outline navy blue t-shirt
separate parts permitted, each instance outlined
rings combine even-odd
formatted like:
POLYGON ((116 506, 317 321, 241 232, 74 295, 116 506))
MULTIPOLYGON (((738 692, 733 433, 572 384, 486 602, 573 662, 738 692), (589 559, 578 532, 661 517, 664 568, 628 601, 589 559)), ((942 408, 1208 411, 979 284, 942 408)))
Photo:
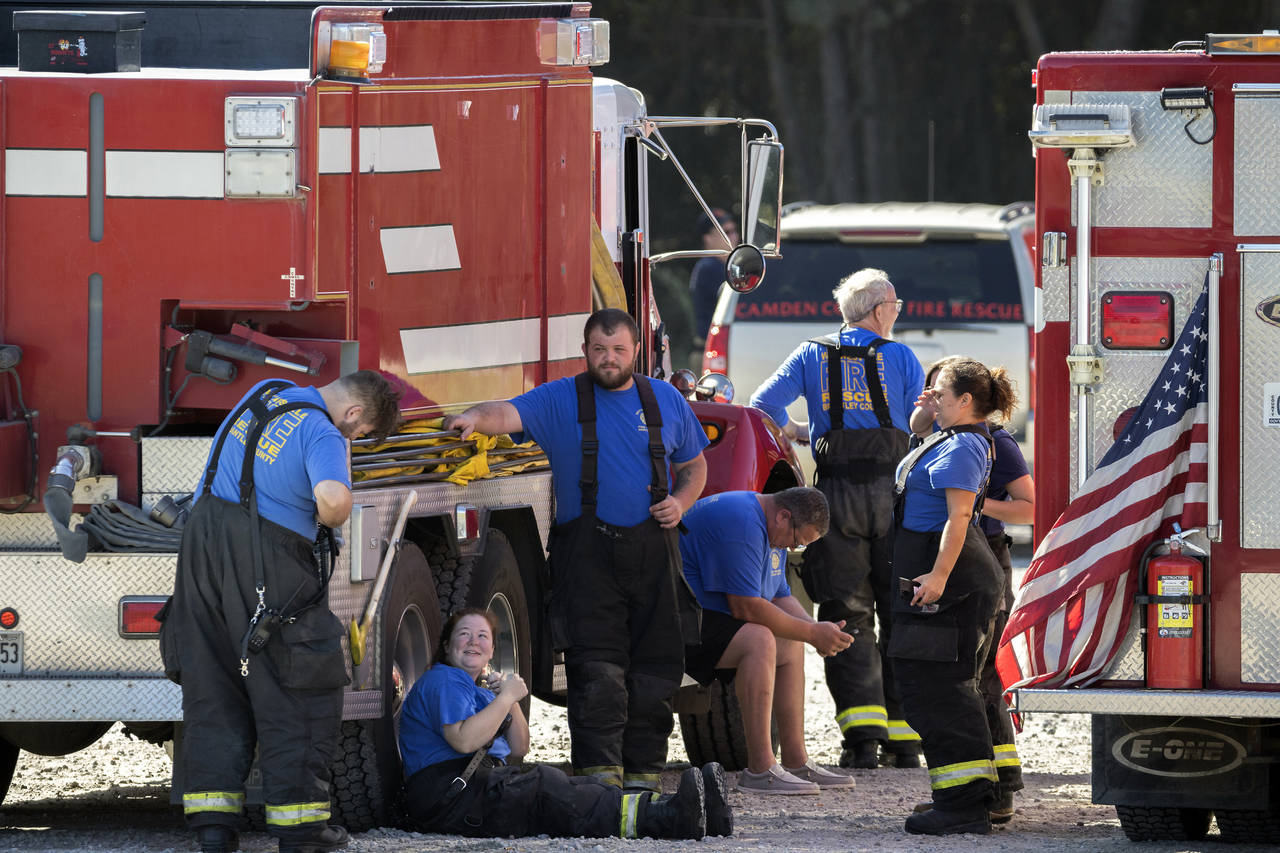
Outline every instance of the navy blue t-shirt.
MULTIPOLYGON (((1017 443, 1007 430, 999 429, 991 432, 994 443, 994 460, 991 470, 987 494, 987 501, 1005 500, 1009 497, 1006 485, 1030 473, 1025 460, 1017 443)), ((1004 532, 1005 526, 1003 522, 984 514, 979 521, 985 536, 995 536, 1004 532)))
POLYGON ((725 279, 725 261, 723 257, 703 257, 696 262, 692 271, 689 285, 694 317, 693 335, 698 338, 705 338, 712 320, 720 291, 725 279))
MULTIPOLYGON (((314 539, 318 529, 314 488, 320 481, 333 480, 350 487, 347 443, 322 410, 300 409, 274 419, 263 432, 258 442, 253 469, 255 488, 260 516, 290 529, 309 539, 314 539)), ((238 504, 240 497, 239 483, 251 413, 247 411, 236 420, 224 445, 212 486, 212 494, 238 504)), ((272 409, 291 402, 306 401, 324 407, 323 399, 317 388, 292 385, 273 394, 267 403, 272 409)), ((252 387, 236 408, 261 388, 265 380, 252 387)), ((201 490, 197 483, 196 498, 201 490)))
MULTIPOLYGON (((406 778, 426 767, 445 761, 467 757, 450 746, 443 733, 444 726, 464 721, 485 708, 496 698, 494 693, 477 685, 466 671, 443 663, 436 663, 415 683, 403 705, 400 722, 400 747, 406 778)), ((498 736, 486 754, 505 760, 511 753, 506 737, 498 736)))
MULTIPOLYGON (((807 341, 799 346, 774 373, 752 395, 749 404, 766 412, 781 427, 790 421, 785 408, 800 396, 804 396, 808 412, 811 452, 817 453, 812 443, 831 429, 828 357, 830 351, 827 347, 807 341)), ((893 426, 910 435, 909 419, 925 383, 923 369, 914 353, 905 344, 890 342, 878 349, 876 359, 882 385, 893 426)), ((843 426, 847 429, 865 429, 879 427, 865 377, 865 363, 860 359, 847 358, 842 360, 842 381, 844 396, 843 426)), ((879 336, 858 326, 840 332, 841 344, 864 347, 879 336)))
MULTIPOLYGON (((931 448, 919 459, 907 478, 905 494, 903 525, 906 529, 919 532, 938 532, 943 529, 948 517, 945 489, 955 488, 973 492, 979 493, 988 473, 988 443, 982 434, 961 431, 931 448)), ((905 460, 898 467, 899 475, 905 460)))
MULTIPOLYGON (((641 402, 635 385, 620 391, 605 390, 593 383, 597 418, 596 429, 600 447, 597 462, 597 517, 608 523, 623 527, 635 526, 650 518, 652 467, 641 402)), ((538 443, 547 454, 552 468, 556 503, 556 522, 561 525, 581 515, 581 427, 578 422, 577 397, 573 377, 567 377, 542 385, 511 400, 521 419, 525 435, 538 443)), ((651 381, 663 423, 662 434, 668 462, 683 463, 695 459, 709 442, 686 399, 668 382, 651 381)))
POLYGON ((727 594, 771 600, 792 594, 785 577, 787 549, 770 547, 765 516, 756 492, 736 491, 711 495, 696 502, 683 519, 689 532, 679 538, 684 573, 701 607, 729 614, 727 594))

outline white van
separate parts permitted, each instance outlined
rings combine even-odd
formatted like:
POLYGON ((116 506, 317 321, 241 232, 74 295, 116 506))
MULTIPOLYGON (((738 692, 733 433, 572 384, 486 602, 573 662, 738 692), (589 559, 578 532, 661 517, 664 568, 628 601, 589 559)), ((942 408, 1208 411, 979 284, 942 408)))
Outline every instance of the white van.
MULTIPOLYGON (((945 355, 964 354, 991 366, 1007 367, 1020 401, 1009 430, 1025 443, 1030 422, 1030 374, 1034 285, 1031 245, 1035 215, 1031 203, 1005 205, 934 203, 881 203, 877 204, 792 205, 784 209, 781 225, 783 258, 768 261, 763 286, 746 295, 723 287, 707 340, 703 369, 726 373, 736 389, 736 398, 744 403, 802 341, 835 332, 842 323, 832 293, 841 278, 866 266, 886 270, 904 304, 894 329, 894 338, 910 346, 924 366, 945 355)), ((787 410, 793 418, 808 420, 803 397, 787 410)))

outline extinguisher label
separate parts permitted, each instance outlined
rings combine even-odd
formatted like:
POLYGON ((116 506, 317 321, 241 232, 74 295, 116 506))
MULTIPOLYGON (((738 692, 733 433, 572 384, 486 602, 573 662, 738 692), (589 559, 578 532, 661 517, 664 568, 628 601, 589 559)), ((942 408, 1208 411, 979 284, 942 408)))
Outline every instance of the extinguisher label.
POLYGON ((1280 383, 1264 383, 1263 387, 1264 421, 1264 427, 1276 428, 1280 426, 1280 383))
MULTIPOLYGON (((1193 625, 1191 604, 1181 604, 1161 603, 1159 609, 1157 632, 1159 637, 1176 638, 1191 638, 1193 625)), ((1158 595, 1180 596, 1193 594, 1190 575, 1168 575, 1157 578, 1158 595)))

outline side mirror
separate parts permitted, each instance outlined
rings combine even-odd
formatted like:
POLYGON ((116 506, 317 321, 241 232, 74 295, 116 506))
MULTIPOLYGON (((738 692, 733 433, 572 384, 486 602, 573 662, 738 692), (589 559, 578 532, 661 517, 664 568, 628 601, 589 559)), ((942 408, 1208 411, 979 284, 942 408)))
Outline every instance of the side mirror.
POLYGON ((700 401, 710 401, 724 403, 731 403, 734 398, 734 387, 725 374, 708 372, 699 379, 695 387, 695 398, 700 401))
POLYGON ((765 256, 773 258, 779 257, 779 234, 782 193, 783 146, 778 142, 766 139, 755 139, 747 143, 747 184, 744 188, 743 208, 744 212, 744 222, 743 237, 745 242, 759 247, 765 256))
POLYGON ((748 293, 756 289, 763 280, 765 272, 765 261, 762 251, 754 245, 745 243, 738 246, 730 252, 725 267, 725 280, 732 289, 740 293, 748 293))

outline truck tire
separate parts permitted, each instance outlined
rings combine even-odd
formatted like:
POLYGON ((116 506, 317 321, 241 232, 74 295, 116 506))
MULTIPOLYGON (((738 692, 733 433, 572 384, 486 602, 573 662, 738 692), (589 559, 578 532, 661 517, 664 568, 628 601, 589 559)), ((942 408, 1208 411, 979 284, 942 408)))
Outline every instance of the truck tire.
POLYGON ((19 748, 5 740, 0 739, 0 804, 4 801, 15 771, 19 748))
MULTIPOLYGON (((679 718, 682 737, 690 763, 698 767, 713 761, 721 763, 726 771, 738 771, 748 768, 748 757, 746 739, 739 703, 732 687, 716 680, 709 685, 710 709, 703 713, 680 713, 679 718)), ((773 748, 777 752, 777 734, 775 726, 772 732, 773 748)))
MULTIPOLYGON (((457 558, 447 558, 447 552, 433 550, 433 555, 439 555, 437 578, 437 593, 444 616, 466 607, 476 607, 488 610, 497 622, 493 668, 503 672, 518 672, 528 684, 532 684, 532 642, 527 601, 516 555, 505 534, 495 529, 489 529, 482 555, 457 558)), ((530 697, 520 702, 527 719, 530 711, 530 697)))
POLYGON ((98 740, 113 726, 114 722, 94 722, 55 723, 0 723, 0 738, 22 750, 35 754, 49 756, 60 756, 76 752, 89 746, 98 740))
POLYGON ((1280 844, 1280 813, 1274 810, 1215 810, 1222 842, 1238 843, 1280 844))
POLYGON ((399 796, 403 779, 397 739, 398 711, 412 686, 430 664, 440 632, 440 610, 429 564, 418 546, 406 542, 395 559, 380 608, 379 662, 384 698, 381 718, 343 721, 333 768, 333 821, 354 832, 401 823, 399 796))
POLYGON ((1201 840, 1207 835, 1213 813, 1209 809, 1144 806, 1116 805, 1117 814, 1124 833, 1132 841, 1201 840))

